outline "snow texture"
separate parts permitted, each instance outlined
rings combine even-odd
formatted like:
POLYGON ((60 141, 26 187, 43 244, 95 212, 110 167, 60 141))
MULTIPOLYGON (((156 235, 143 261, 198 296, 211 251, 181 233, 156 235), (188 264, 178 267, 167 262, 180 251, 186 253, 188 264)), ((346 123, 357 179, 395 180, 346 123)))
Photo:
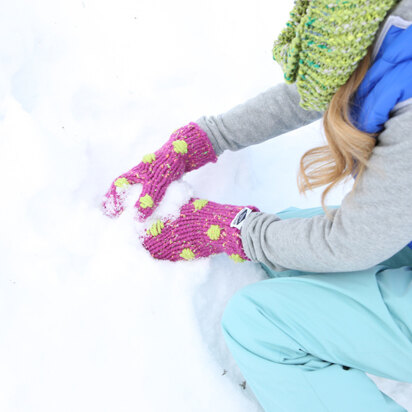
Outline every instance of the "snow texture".
MULTIPOLYGON (((205 114, 218 114, 282 81, 282 72, 270 56, 273 40, 286 21, 293 2, 216 0, 176 0, 172 2, 156 0, 82 1, 16 0, 3 3, 0 18, 0 171, 3 183, 0 217, 0 365, 0 410, 5 412, 176 411, 254 412, 261 409, 233 360, 221 335, 220 319, 227 301, 239 288, 265 278, 264 272, 254 263, 235 264, 225 254, 197 261, 172 263, 153 260, 138 242, 137 234, 150 224, 136 224, 132 205, 139 195, 139 185, 134 186, 128 196, 128 207, 118 219, 109 219, 101 212, 100 203, 112 180, 138 163, 143 155, 159 148, 177 128, 205 114)), ((209 164, 171 185, 156 215, 174 214, 192 195, 218 202, 238 205, 253 204, 269 213, 292 207, 319 207, 320 189, 301 197, 296 190, 296 173, 299 158, 306 150, 323 141, 319 122, 246 150, 224 153, 216 164, 209 164)), ((412 385, 371 376, 380 388, 412 411, 412 385)), ((343 187, 328 198, 328 204, 338 204, 350 187, 343 187)))

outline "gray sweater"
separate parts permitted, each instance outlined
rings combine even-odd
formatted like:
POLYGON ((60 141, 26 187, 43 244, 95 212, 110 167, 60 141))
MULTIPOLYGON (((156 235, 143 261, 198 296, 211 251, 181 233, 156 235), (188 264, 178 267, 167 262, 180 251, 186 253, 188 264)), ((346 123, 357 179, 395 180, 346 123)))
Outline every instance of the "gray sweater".
MULTIPOLYGON (((246 254, 252 261, 261 262, 273 270, 280 271, 294 269, 309 272, 337 272, 361 270, 371 267, 389 258, 408 244, 412 238, 412 103, 394 109, 379 136, 370 158, 371 167, 364 172, 352 194, 344 197, 339 208, 331 210, 332 222, 324 214, 306 218, 294 218, 282 220, 275 214, 259 212, 251 213, 245 221, 241 229, 242 242, 246 254), (381 169, 384 173, 375 173, 375 168, 381 169)), ((320 119, 324 112, 306 111, 298 105, 300 98, 295 84, 280 83, 224 113, 216 116, 203 116, 196 121, 209 137, 217 155, 226 150, 235 151, 267 140, 320 119)), ((392 14, 412 22, 412 0, 402 0, 388 14, 380 26, 375 38, 375 43, 387 19, 392 14)))

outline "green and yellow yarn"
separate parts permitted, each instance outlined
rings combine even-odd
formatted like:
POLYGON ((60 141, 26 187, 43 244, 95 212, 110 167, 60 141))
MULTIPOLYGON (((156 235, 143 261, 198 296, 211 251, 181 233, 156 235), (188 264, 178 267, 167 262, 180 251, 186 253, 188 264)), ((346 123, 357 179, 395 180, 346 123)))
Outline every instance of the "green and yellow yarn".
POLYGON ((220 236, 221 230, 219 226, 217 225, 211 225, 208 230, 207 233, 208 237, 212 240, 218 240, 220 236))
POLYGON ((188 150, 188 146, 186 142, 183 140, 175 140, 177 141, 173 141, 173 143, 174 151, 177 153, 186 154, 188 150))
POLYGON ((180 255, 183 259, 187 260, 191 260, 194 259, 195 256, 192 250, 188 248, 184 248, 180 255))
POLYGON ((155 159, 156 161, 156 157, 154 153, 150 153, 145 155, 144 154, 142 161, 145 163, 152 163, 155 159))
POLYGON ((114 183, 115 186, 121 188, 128 186, 130 184, 128 180, 125 178, 118 178, 114 183))
POLYGON ((231 253, 230 258, 233 260, 237 263, 241 263, 245 261, 245 259, 244 259, 238 254, 232 254, 231 253))
POLYGON ((201 210, 208 202, 208 200, 200 199, 196 199, 193 203, 195 210, 201 210))
POLYGON ((145 208, 144 209, 149 207, 149 208, 153 207, 154 202, 153 201, 152 197, 148 194, 146 194, 146 195, 140 198, 140 204, 141 208, 145 208))
POLYGON ((295 0, 293 9, 290 13, 290 19, 275 41, 272 50, 274 60, 279 63, 284 73, 285 82, 289 84, 296 82, 297 88, 301 98, 300 106, 307 110, 324 111, 335 93, 349 78, 367 52, 368 47, 372 44, 380 24, 384 19, 390 9, 401 0, 381 0, 377 1, 365 0, 295 0))
POLYGON ((151 227, 147 230, 147 234, 152 234, 150 235, 155 236, 159 235, 164 227, 164 223, 160 220, 158 220, 154 223, 153 223, 151 227))

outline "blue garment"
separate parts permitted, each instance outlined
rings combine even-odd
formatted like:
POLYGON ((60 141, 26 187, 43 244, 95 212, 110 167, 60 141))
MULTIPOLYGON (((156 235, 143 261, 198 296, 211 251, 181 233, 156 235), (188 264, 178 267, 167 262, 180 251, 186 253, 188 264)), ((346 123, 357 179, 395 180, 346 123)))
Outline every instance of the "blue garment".
MULTIPOLYGON (((223 314, 222 323, 223 334, 228 347, 251 389, 266 412, 407 412, 404 408, 380 390, 365 372, 395 380, 412 383, 412 250, 406 247, 391 258, 369 269, 351 272, 325 273, 302 272, 295 270, 276 272, 262 265, 271 278, 248 285, 239 290, 229 301, 223 314)), ((324 213, 322 207, 307 209, 290 208, 276 214, 282 219, 298 217, 309 217, 324 213)))
MULTIPOLYGON (((358 129, 370 133, 376 133, 382 131, 386 122, 395 106, 412 98, 412 25, 406 28, 399 27, 393 23, 396 19, 388 20, 389 28, 378 49, 372 65, 367 72, 355 94, 351 107, 351 115, 353 123, 358 129)), ((352 172, 353 179, 358 175, 352 172)), ((412 241, 408 245, 412 250, 412 241)))
POLYGON ((358 128, 366 132, 373 133, 382 131, 385 123, 389 118, 391 110, 399 103, 412 97, 412 25, 405 29, 400 28, 392 25, 386 35, 372 65, 367 72, 355 94, 351 109, 351 114, 355 124, 358 128))

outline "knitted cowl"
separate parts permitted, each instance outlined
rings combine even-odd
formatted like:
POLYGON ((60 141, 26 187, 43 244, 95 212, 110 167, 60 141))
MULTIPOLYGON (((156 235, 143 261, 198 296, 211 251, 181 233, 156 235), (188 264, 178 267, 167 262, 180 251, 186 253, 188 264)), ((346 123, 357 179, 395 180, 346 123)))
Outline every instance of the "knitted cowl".
POLYGON ((373 43, 375 35, 381 23, 391 8, 401 0, 295 0, 295 4, 290 14, 290 19, 275 41, 273 48, 273 59, 279 63, 284 73, 285 82, 289 84, 296 82, 297 88, 301 98, 300 106, 307 110, 324 111, 335 93, 349 78, 367 52, 368 47, 373 43))

